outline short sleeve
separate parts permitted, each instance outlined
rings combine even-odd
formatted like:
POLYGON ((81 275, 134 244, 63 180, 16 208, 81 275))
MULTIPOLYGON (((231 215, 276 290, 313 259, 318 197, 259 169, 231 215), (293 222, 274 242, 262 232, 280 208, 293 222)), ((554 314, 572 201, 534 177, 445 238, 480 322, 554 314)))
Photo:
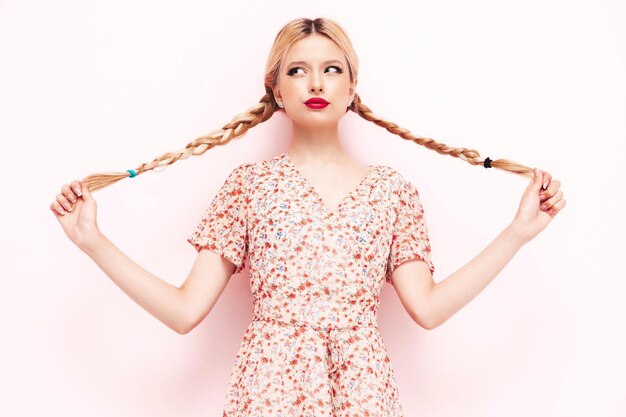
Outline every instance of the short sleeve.
POLYGON ((391 278, 391 274, 398 266, 404 262, 415 258, 426 262, 432 274, 434 274, 435 268, 431 259, 431 250, 427 224, 424 215, 423 207, 417 189, 411 182, 401 177, 399 189, 394 192, 398 196, 396 209, 396 217, 393 228, 393 232, 390 251, 387 261, 386 274, 386 281, 393 285, 391 278))
POLYGON ((194 232, 186 239, 199 252, 203 249, 211 250, 232 262, 236 267, 234 274, 241 272, 245 269, 248 250, 248 194, 246 190, 247 173, 249 164, 241 164, 231 172, 224 183, 219 189, 208 207, 202 216, 194 232))

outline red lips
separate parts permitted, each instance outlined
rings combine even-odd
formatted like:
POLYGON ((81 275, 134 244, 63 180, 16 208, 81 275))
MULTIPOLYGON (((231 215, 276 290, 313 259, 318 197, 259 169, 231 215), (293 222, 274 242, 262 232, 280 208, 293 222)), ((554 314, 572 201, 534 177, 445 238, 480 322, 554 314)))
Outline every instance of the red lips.
POLYGON ((318 109, 326 107, 329 103, 327 101, 320 97, 313 97, 308 100, 305 103, 308 107, 318 109))
POLYGON ((318 104, 328 104, 328 102, 322 98, 320 97, 313 97, 311 98, 305 102, 305 104, 309 104, 313 103, 318 104))

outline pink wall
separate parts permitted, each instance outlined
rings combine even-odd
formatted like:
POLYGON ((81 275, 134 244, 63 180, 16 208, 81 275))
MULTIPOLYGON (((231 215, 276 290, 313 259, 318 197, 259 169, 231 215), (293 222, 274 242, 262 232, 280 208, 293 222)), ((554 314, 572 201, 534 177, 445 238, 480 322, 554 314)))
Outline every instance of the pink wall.
MULTIPOLYGON (((5 280, 0 306, 4 332, 0 346, 0 416, 220 416, 229 375, 252 309, 247 273, 234 276, 208 318, 186 337, 175 333, 134 303, 83 253, 68 240, 48 207, 63 184, 94 172, 127 170, 169 151, 181 150, 189 141, 218 128, 259 101, 264 93, 262 82, 264 63, 277 30, 291 18, 329 16, 349 32, 361 62, 358 92, 374 112, 404 128, 452 146, 476 149, 485 157, 504 158, 545 169, 562 182, 568 205, 544 232, 524 247, 480 295, 442 326, 427 332, 409 318, 391 285, 384 286, 378 323, 394 367, 406 417, 626 416, 624 385, 623 293, 623 169, 626 99, 624 5, 614 1, 454 2, 370 2, 236 2, 25 2, 0 2, 0 111, 5 165, 1 245, 5 280)), ((122 181, 95 194, 101 231, 136 262, 173 285, 182 285, 197 254, 186 239, 227 173, 239 163, 271 158, 288 147, 289 126, 284 116, 277 115, 242 138, 157 172, 122 181)), ((429 228, 437 281, 441 281, 475 257, 513 218, 527 180, 494 169, 486 170, 407 142, 351 113, 341 121, 346 149, 359 161, 394 167, 419 188, 429 228)))

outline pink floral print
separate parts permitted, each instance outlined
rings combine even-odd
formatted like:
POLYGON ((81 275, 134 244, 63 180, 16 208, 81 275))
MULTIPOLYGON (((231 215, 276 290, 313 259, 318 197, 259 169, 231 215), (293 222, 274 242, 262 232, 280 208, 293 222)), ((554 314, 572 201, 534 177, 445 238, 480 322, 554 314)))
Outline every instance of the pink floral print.
POLYGON ((290 161, 286 152, 267 160, 239 165, 229 175, 202 216, 196 229, 187 240, 198 251, 207 248, 235 264, 235 273, 242 272, 249 264, 250 282, 253 297, 253 319, 246 330, 231 373, 223 417, 334 417, 338 416, 403 417, 399 394, 391 362, 377 325, 379 294, 385 281, 393 285, 390 274, 403 262, 413 259, 425 262, 434 274, 427 225, 417 189, 392 168, 379 165, 370 166, 369 174, 333 210, 327 206, 315 189, 290 161))

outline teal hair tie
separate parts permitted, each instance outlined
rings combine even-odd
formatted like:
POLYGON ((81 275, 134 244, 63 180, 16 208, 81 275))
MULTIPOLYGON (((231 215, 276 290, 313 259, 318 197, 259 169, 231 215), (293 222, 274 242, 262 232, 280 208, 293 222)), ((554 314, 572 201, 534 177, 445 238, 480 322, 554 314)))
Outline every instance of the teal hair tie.
POLYGON ((135 171, 131 169, 130 169, 126 171, 130 173, 130 178, 132 178, 136 176, 137 175, 135 171))

